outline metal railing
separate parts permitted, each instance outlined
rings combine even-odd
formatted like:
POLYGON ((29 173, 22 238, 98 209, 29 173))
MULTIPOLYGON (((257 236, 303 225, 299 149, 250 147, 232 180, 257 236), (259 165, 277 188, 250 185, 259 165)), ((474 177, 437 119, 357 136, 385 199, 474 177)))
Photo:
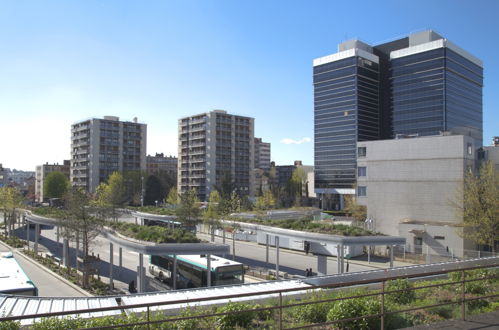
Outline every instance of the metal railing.
MULTIPOLYGON (((338 277, 330 276, 312 279, 311 284, 315 280, 334 280, 327 284, 276 290, 270 290, 247 293, 240 293, 201 298, 126 305, 51 313, 41 313, 28 315, 0 317, 0 322, 52 317, 71 316, 75 315, 119 310, 124 313, 128 309, 129 313, 142 314, 144 319, 128 323, 127 326, 140 326, 146 328, 162 323, 190 320, 198 320, 247 312, 272 311, 277 314, 273 317, 276 329, 299 329, 323 326, 358 320, 363 320, 375 318, 379 319, 380 329, 385 329, 387 316, 397 313, 404 313, 411 312, 449 305, 460 305, 460 316, 463 321, 466 317, 466 303, 477 300, 499 298, 497 290, 490 294, 466 296, 466 283, 495 279, 499 279, 499 258, 489 258, 489 260, 479 261, 473 264, 464 262, 443 263, 440 270, 436 270, 435 266, 414 266, 422 267, 420 272, 415 272, 409 268, 402 267, 399 275, 391 276, 383 276, 383 272, 377 271, 375 276, 369 276, 369 272, 353 273, 349 276, 357 280, 338 281, 338 277), (283 323, 284 310, 312 304, 320 304, 369 297, 379 297, 380 308, 378 313, 347 318, 321 323, 301 325, 294 327, 285 327, 283 323), (395 311, 387 310, 385 299, 390 294, 447 286, 458 285, 460 290, 451 290, 456 294, 450 299, 434 304, 407 308, 395 311), (233 311, 221 312, 195 305, 204 302, 209 302, 220 305, 220 300, 240 299, 246 297, 254 297, 253 301, 258 300, 273 301, 273 305, 254 308, 243 311, 233 311), (371 290, 366 293, 349 296, 342 296, 304 302, 297 300, 290 302, 290 298, 302 297, 307 294, 319 290, 342 289, 354 286, 368 286, 371 290), (395 290, 387 290, 387 282, 398 279, 419 279, 448 274, 454 272, 460 273, 459 279, 442 283, 434 283, 395 290), (160 306, 172 306, 170 310, 175 308, 179 311, 185 310, 187 306, 195 306, 196 310, 203 314, 189 316, 166 316, 158 320, 157 315, 163 315, 160 306), (466 278, 466 272, 480 269, 495 269, 486 276, 481 276, 477 278, 466 278)), ((108 329, 124 327, 120 325, 99 326, 99 329, 108 329)), ((390 273, 397 273, 397 269, 392 269, 390 273)), ((347 279, 349 275, 339 275, 343 278, 347 279)))

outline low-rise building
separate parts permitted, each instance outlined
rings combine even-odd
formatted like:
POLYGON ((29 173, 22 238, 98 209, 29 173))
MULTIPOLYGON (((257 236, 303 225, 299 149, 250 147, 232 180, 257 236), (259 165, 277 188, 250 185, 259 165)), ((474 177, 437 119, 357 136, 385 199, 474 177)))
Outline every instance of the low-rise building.
POLYGON ((152 174, 157 173, 163 171, 167 172, 172 175, 173 179, 177 177, 178 158, 173 156, 166 156, 162 153, 156 153, 155 156, 148 155, 146 158, 146 166, 148 174, 152 174))
POLYGON ((371 219, 373 229, 385 234, 405 237, 408 243, 407 248, 409 252, 419 252, 426 249, 431 249, 438 254, 444 251, 460 256, 464 250, 475 250, 476 246, 459 235, 462 218, 456 208, 463 205, 459 195, 466 171, 478 169, 477 155, 480 148, 480 142, 469 136, 443 134, 439 136, 404 138, 389 140, 358 142, 357 177, 356 195, 358 203, 367 206, 367 217, 371 219))
POLYGON ((36 166, 35 177, 36 181, 35 182, 35 201, 40 203, 44 202, 44 196, 43 192, 44 182, 46 177, 49 173, 58 171, 64 174, 69 181, 70 175, 70 160, 64 160, 62 164, 55 163, 53 164, 46 163, 46 164, 36 166))

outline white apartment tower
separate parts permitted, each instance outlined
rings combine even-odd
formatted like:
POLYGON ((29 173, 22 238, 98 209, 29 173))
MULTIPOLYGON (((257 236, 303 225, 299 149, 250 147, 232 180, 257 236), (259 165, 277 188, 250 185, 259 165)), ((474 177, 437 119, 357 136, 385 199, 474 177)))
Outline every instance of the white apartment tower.
POLYGON ((136 117, 132 122, 120 121, 118 117, 105 115, 104 119, 93 118, 78 122, 72 125, 71 134, 71 159, 70 180, 73 185, 82 187, 93 193, 101 182, 105 182, 114 171, 146 171, 146 142, 147 124, 138 123, 136 117))
POLYGON ((195 188, 201 201, 208 200, 210 192, 214 190, 214 186, 220 184, 224 178, 230 178, 237 192, 242 196, 254 196, 253 177, 252 173, 254 164, 254 118, 232 115, 222 110, 213 110, 213 111, 179 119, 179 146, 178 169, 178 186, 181 193, 195 188))

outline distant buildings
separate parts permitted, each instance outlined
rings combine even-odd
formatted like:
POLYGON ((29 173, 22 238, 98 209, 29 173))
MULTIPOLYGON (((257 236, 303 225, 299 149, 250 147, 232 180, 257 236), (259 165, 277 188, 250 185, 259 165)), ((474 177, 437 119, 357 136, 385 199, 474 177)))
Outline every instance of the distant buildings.
POLYGON ((2 187, 6 186, 8 181, 7 180, 7 169, 3 168, 2 164, 0 162, 0 187, 2 187))
POLYGON ((394 138, 398 136, 418 136, 437 135, 445 131, 471 136, 479 146, 482 142, 482 102, 483 66, 480 60, 433 31, 422 31, 388 43, 372 46, 358 40, 347 41, 339 45, 337 53, 313 60, 315 136, 315 190, 320 196, 323 208, 340 208, 343 204, 343 195, 355 193, 357 157, 362 156, 357 149, 357 142, 394 138))
POLYGON ((118 171, 146 171, 146 159, 147 125, 137 122, 136 117, 132 122, 120 121, 118 117, 110 116, 105 116, 104 119, 93 118, 73 124, 71 130, 71 168, 70 178, 73 185, 82 187, 90 192, 94 192, 99 184, 106 181, 111 173, 118 171))
POLYGON ((156 153, 154 157, 149 155, 146 158, 146 167, 148 174, 152 174, 162 172, 166 172, 170 174, 173 178, 177 178, 178 158, 173 156, 166 157, 163 153, 156 153))
POLYGON ((253 196, 254 141, 254 118, 232 115, 221 109, 179 119, 179 140, 178 185, 179 193, 195 188, 201 201, 206 201, 215 185, 220 186, 224 180, 230 180, 239 194, 243 196, 253 196))
POLYGON ((63 173, 69 181, 70 175, 70 160, 64 160, 62 164, 48 164, 40 165, 36 166, 35 179, 35 201, 40 203, 44 203, 44 197, 43 193, 44 181, 46 177, 49 173, 57 171, 63 173))
POLYGON ((257 169, 269 170, 270 169, 271 159, 271 145, 270 143, 262 142, 262 138, 254 138, 255 160, 254 168, 257 169))

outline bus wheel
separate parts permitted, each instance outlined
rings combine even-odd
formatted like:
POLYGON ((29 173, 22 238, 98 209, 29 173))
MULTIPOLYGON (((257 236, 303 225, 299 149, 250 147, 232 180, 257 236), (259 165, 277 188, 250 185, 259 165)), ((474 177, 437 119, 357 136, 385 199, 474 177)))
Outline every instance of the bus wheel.
POLYGON ((158 278, 162 283, 164 280, 164 274, 161 272, 159 272, 158 277, 158 278))

